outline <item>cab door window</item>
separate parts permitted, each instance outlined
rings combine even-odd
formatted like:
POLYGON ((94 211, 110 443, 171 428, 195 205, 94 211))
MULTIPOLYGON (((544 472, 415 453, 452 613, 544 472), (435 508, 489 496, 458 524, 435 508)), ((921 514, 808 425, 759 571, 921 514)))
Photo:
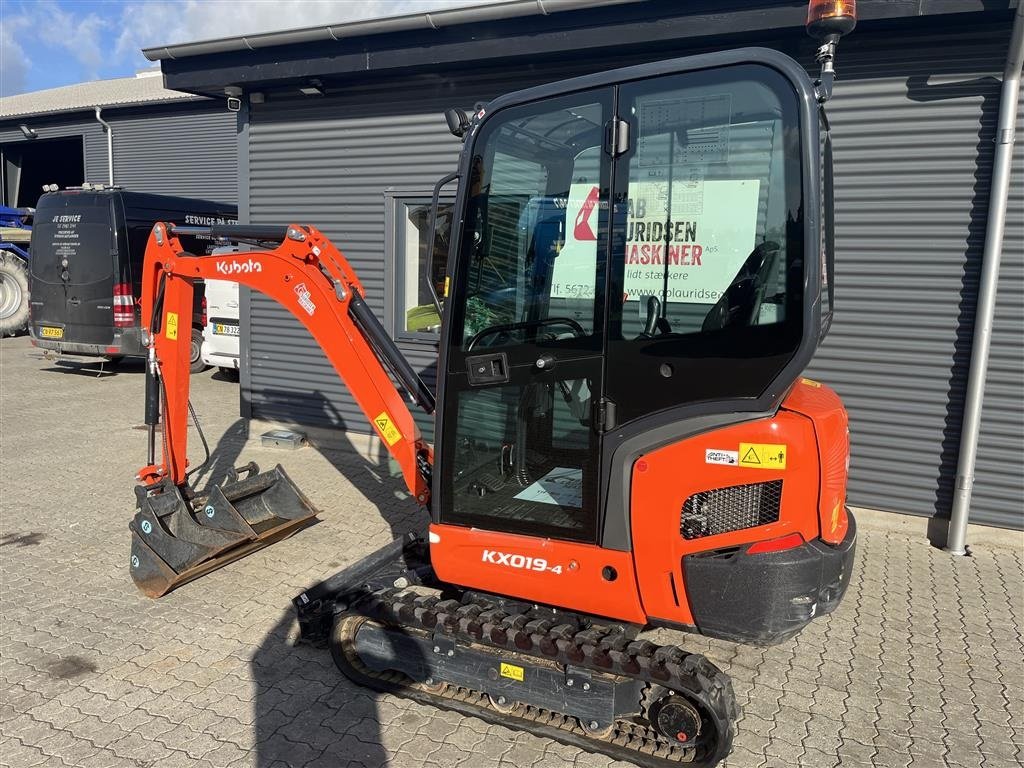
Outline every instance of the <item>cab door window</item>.
POLYGON ((798 112, 795 92, 782 76, 765 66, 747 65, 690 73, 621 85, 618 116, 631 124, 632 147, 617 163, 612 248, 611 307, 608 330, 608 397, 616 402, 620 422, 667 408, 705 400, 758 396, 799 347, 802 326, 803 254, 798 112))

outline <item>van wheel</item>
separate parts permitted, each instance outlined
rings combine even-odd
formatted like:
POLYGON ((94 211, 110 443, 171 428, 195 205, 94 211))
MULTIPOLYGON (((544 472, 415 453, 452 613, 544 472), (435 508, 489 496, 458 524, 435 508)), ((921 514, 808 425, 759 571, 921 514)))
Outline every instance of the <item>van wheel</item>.
POLYGON ((201 348, 203 340, 203 335, 200 329, 193 328, 191 332, 190 361, 190 372, 194 374, 204 371, 207 367, 203 362, 201 358, 201 348))
POLYGON ((18 257, 8 252, 0 252, 0 335, 16 334, 27 327, 29 312, 28 266, 18 257))

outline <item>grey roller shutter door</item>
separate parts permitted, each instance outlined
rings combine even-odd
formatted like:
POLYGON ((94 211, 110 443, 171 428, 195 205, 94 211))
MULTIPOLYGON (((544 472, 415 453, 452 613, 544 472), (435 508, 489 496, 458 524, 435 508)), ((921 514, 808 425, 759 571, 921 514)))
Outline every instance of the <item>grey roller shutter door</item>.
MULTIPOLYGON (((839 63, 840 77, 829 109, 835 136, 837 232, 836 317, 831 333, 808 372, 836 387, 849 409, 853 451, 849 495, 851 504, 923 515, 948 514, 957 461, 964 392, 969 361, 987 208, 1000 75, 1007 47, 1008 26, 939 36, 902 38, 863 37, 844 44, 839 63)), ((971 521, 1023 526, 1020 458, 1024 453, 1021 423, 1021 176, 1019 162, 1014 183, 1015 211, 1007 243, 971 521)))
POLYGON ((191 106, 140 112, 109 112, 104 116, 113 127, 115 183, 133 191, 192 197, 235 204, 238 199, 238 149, 236 137, 237 116, 219 104, 215 107, 198 108, 191 106))

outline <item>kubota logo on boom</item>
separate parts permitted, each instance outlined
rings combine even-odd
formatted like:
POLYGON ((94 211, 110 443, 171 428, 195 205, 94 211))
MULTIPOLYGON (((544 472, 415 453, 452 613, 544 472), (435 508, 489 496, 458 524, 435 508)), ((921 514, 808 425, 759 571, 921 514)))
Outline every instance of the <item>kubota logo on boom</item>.
POLYGON ((250 259, 243 263, 239 262, 220 261, 216 262, 215 267, 218 273, 226 275, 257 273, 262 272, 262 263, 250 259))
POLYGON ((520 569, 542 572, 546 571, 557 574, 562 574, 562 565, 549 566, 547 559, 530 557, 520 554, 508 553, 484 549, 482 555, 482 561, 486 563, 520 569))

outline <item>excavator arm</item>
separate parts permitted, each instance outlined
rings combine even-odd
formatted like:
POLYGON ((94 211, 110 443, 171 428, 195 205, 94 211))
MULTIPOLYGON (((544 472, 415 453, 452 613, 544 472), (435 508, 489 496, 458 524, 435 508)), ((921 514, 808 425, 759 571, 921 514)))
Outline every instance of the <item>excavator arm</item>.
POLYGON ((363 288, 351 265, 329 239, 312 226, 294 224, 284 227, 229 225, 206 227, 179 227, 169 223, 157 223, 151 232, 145 256, 141 302, 143 329, 149 352, 147 367, 147 423, 150 427, 149 463, 139 471, 139 479, 146 488, 169 482, 180 488, 187 487, 187 423, 189 416, 189 352, 193 292, 196 281, 211 278, 234 281, 265 294, 290 311, 308 329, 400 467, 408 489, 421 505, 429 504, 432 455, 389 371, 428 414, 434 409, 434 397, 403 358, 363 300, 363 288), (184 252, 178 234, 202 235, 239 242, 280 242, 274 249, 198 256, 184 252), (159 413, 163 430, 162 457, 156 460, 154 429, 159 413))

